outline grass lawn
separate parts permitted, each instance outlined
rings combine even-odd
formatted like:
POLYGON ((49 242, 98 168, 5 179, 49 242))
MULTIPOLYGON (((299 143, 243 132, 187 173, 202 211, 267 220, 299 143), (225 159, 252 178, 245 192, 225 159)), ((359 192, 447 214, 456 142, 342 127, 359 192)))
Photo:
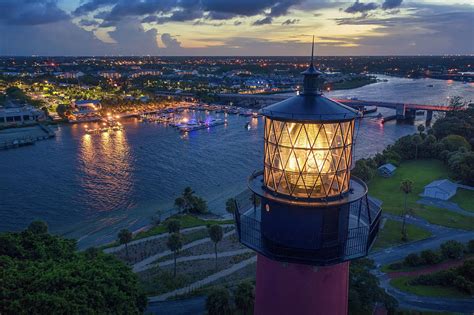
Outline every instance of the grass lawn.
MULTIPOLYGON (((175 219, 181 222, 181 229, 189 228, 199 226, 211 225, 216 224, 230 224, 234 223, 234 220, 204 220, 192 215, 187 214, 185 215, 176 215, 171 217, 170 219, 175 219)), ((166 223, 168 219, 163 222, 157 226, 151 228, 151 229, 137 233, 134 237, 134 240, 143 238, 164 233, 168 232, 167 231, 166 223)))
POLYGON ((404 207, 404 195, 400 188, 400 183, 404 178, 413 181, 413 191, 408 196, 407 202, 408 208, 413 210, 415 215, 421 217, 434 224, 469 230, 474 230, 474 217, 470 217, 454 213, 448 210, 431 207, 418 204, 415 202, 420 198, 419 194, 423 192, 424 186, 433 181, 439 179, 448 178, 448 170, 441 161, 435 160, 418 160, 403 162, 397 169, 393 177, 386 178, 376 175, 368 184, 370 195, 383 201, 382 210, 396 215, 402 214, 404 207))
MULTIPOLYGON (((401 231, 402 223, 394 220, 387 220, 384 225, 383 229, 380 230, 379 234, 375 243, 373 247, 374 250, 381 249, 405 243, 401 239, 401 231)), ((408 242, 412 242, 430 237, 432 234, 428 231, 414 225, 407 224, 407 228, 408 242)))
POLYGON ((408 284, 408 282, 417 276, 408 277, 401 277, 390 280, 390 284, 394 287, 402 291, 403 291, 421 296, 437 297, 450 298, 468 298, 470 296, 452 287, 440 286, 434 286, 412 285, 408 284))
MULTIPOLYGON (((141 231, 133 236, 133 240, 136 240, 159 234, 166 233, 167 229, 166 224, 168 219, 175 219, 181 222, 181 229, 184 229, 199 226, 203 226, 215 224, 233 224, 235 220, 204 220, 197 217, 189 214, 183 215, 175 215, 159 224, 158 226, 155 226, 145 231, 141 231)), ((102 249, 118 246, 120 244, 116 241, 112 243, 110 243, 100 247, 102 249)))
POLYGON ((460 206, 460 207, 467 211, 470 211, 474 212, 474 191, 465 189, 458 189, 456 195, 449 200, 456 203, 460 206))

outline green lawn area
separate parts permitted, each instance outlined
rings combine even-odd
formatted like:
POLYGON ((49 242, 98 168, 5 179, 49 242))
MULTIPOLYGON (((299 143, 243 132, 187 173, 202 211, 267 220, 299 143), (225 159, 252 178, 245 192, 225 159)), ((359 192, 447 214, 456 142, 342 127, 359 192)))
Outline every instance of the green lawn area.
MULTIPOLYGON (((181 229, 189 228, 198 226, 202 226, 216 224, 230 224, 234 223, 234 220, 204 220, 192 215, 187 214, 185 215, 178 215, 172 216, 172 219, 176 219, 181 222, 181 229)), ((133 239, 139 239, 155 235, 161 234, 167 232, 166 224, 167 220, 158 225, 146 231, 140 232, 135 235, 133 239)))
MULTIPOLYGON (((145 231, 139 232, 133 236, 133 240, 136 240, 155 235, 158 235, 167 232, 166 222, 170 219, 175 219, 181 222, 181 229, 184 229, 199 226, 203 226, 217 224, 233 224, 235 220, 205 220, 189 214, 183 215, 175 215, 159 224, 158 226, 155 226, 145 231)), ((117 241, 100 247, 103 249, 119 245, 117 241)))
POLYGON ((452 198, 449 200, 456 203, 462 208, 467 211, 471 211, 474 212, 474 191, 465 189, 458 189, 456 195, 452 198))
POLYGON ((408 282, 417 276, 407 276, 405 277, 401 277, 390 280, 390 284, 394 287, 402 291, 403 291, 421 296, 437 297, 450 298, 468 298, 470 296, 452 287, 440 286, 433 286, 413 285, 409 285, 408 282))
MULTIPOLYGON (((402 223, 394 220, 387 220, 384 225, 383 229, 380 230, 375 243, 373 247, 373 250, 381 249, 405 243, 401 239, 401 231, 402 223)), ((414 225, 407 224, 407 228, 408 242, 412 242, 430 237, 432 234, 428 231, 414 225)))
POLYGON ((404 195, 400 188, 400 182, 404 179, 408 179, 414 182, 413 187, 413 191, 408 196, 408 208, 413 210, 414 214, 425 219, 429 222, 434 224, 469 230, 474 230, 474 217, 470 217, 454 213, 448 210, 416 204, 416 201, 420 198, 419 194, 423 192, 424 186, 433 181, 439 179, 448 178, 448 170, 440 160, 417 160, 403 162, 397 169, 393 177, 385 178, 377 175, 368 183, 369 193, 370 195, 383 201, 382 210, 392 214, 400 215, 404 207, 404 195))

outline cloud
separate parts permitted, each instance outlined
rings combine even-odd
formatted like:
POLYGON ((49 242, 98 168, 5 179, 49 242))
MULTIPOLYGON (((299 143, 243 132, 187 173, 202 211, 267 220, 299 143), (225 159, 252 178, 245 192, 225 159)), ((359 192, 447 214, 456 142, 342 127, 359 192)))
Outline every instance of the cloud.
POLYGON ((86 19, 82 19, 78 22, 79 24, 80 25, 86 27, 94 26, 98 26, 99 24, 99 22, 95 20, 86 19))
POLYGON ((265 25, 270 24, 272 23, 273 19, 271 16, 268 16, 262 19, 258 20, 257 20, 252 23, 252 25, 257 26, 265 25))
POLYGON ((139 20, 136 18, 126 18, 117 23, 114 31, 109 32, 110 37, 116 41, 115 48, 118 53, 124 55, 154 55, 158 54, 157 35, 156 29, 152 29, 145 31, 139 20))
POLYGON ((234 25, 237 26, 241 25, 242 23, 243 22, 238 20, 234 22, 234 25))
POLYGON ((168 33, 165 33, 161 35, 161 40, 166 48, 176 49, 177 48, 181 48, 181 42, 179 42, 176 38, 172 36, 168 33))
POLYGON ((283 25, 291 25, 296 24, 301 20, 297 19, 288 19, 281 24, 283 25))
POLYGON ((50 0, 40 0, 36 1, 24 0, 2 0, 0 3, 0 12, 4 12, 0 16, 0 23, 12 25, 35 25, 48 24, 69 19, 70 17, 67 13, 58 7, 56 1, 50 0))
POLYGON ((360 3, 359 0, 356 0, 356 2, 350 6, 345 9, 344 12, 349 13, 353 13, 351 14, 358 13, 364 13, 373 10, 377 9, 377 4, 372 2, 368 3, 360 3))
POLYGON ((403 0, 384 0, 383 4, 382 5, 382 9, 384 10, 388 10, 393 9, 398 7, 402 4, 403 0))
POLYGON ((79 16, 86 15, 101 9, 108 8, 108 13, 103 18, 110 25, 125 17, 136 16, 142 17, 155 15, 157 18, 145 17, 146 21, 155 22, 160 24, 170 22, 179 22, 190 21, 202 18, 216 20, 226 20, 240 16, 249 17, 259 15, 264 15, 267 17, 278 17, 287 14, 290 8, 300 4, 305 0, 242 0, 230 2, 221 0, 162 0, 158 1, 154 0, 131 0, 127 1, 123 0, 89 0, 81 5, 74 11, 74 15, 79 16))

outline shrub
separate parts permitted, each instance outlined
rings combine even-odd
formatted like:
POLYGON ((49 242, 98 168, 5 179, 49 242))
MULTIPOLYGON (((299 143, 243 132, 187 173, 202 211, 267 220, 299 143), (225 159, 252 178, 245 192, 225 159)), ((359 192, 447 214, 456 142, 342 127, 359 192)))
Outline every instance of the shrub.
POLYGON ((431 250, 426 250, 421 252, 420 256, 422 264, 432 265, 437 263, 440 262, 441 258, 437 253, 431 250))
POLYGON ((232 314, 231 299, 230 294, 228 290, 223 288, 217 288, 212 291, 208 296, 206 300, 206 308, 209 315, 228 315, 232 314))
POLYGON ((396 263, 393 263, 389 265, 389 269, 393 270, 397 270, 402 269, 403 265, 404 267, 403 263, 399 262, 394 262, 396 263))
POLYGON ((452 240, 451 240, 444 243, 440 246, 442 254, 445 258, 455 259, 459 259, 463 257, 463 255, 464 247, 462 243, 452 240))
POLYGON ((459 275, 453 280, 453 286, 454 286, 459 290, 464 292, 470 295, 474 293, 474 283, 471 282, 467 280, 463 277, 459 275))
POLYGON ((418 266, 421 264, 421 260, 419 256, 415 253, 412 253, 405 257, 404 262, 404 264, 410 266, 414 266, 412 267, 418 266))
POLYGON ((474 253, 474 240, 470 240, 467 245, 467 252, 470 253, 474 253))

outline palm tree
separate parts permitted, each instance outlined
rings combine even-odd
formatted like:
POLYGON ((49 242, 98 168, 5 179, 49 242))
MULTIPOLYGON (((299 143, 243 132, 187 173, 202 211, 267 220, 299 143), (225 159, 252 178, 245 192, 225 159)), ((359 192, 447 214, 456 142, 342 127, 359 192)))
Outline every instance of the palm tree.
POLYGON ((182 247, 182 236, 178 233, 172 233, 169 237, 167 243, 167 247, 173 252, 174 256, 174 274, 173 272, 174 277, 176 277, 176 273, 177 261, 176 262, 178 252, 182 247))
POLYGON ((418 148, 421 143, 422 143, 422 139, 420 135, 414 135, 412 138, 412 140, 415 145, 415 159, 417 159, 418 155, 418 148))
POLYGON ((233 198, 229 198, 226 202, 226 211, 231 214, 233 215, 236 209, 236 200, 233 198))
POLYGON ((221 241, 223 237, 223 230, 221 226, 216 224, 214 225, 209 226, 208 231, 209 235, 211 239, 214 243, 215 253, 215 268, 217 271, 217 243, 221 241))
POLYGON ((175 233, 179 233, 181 227, 181 223, 179 220, 173 219, 171 219, 167 222, 166 226, 170 234, 175 233))
POLYGON ((425 126, 423 124, 419 124, 421 125, 418 125, 417 129, 420 134, 420 135, 423 134, 424 130, 425 132, 425 126))
POLYGON ((400 190, 405 194, 404 205, 403 217, 402 226, 402 239, 403 241, 407 241, 406 223, 407 205, 407 200, 408 194, 412 192, 413 187, 413 183, 411 180, 405 179, 401 181, 400 186, 400 190))
POLYGON ((123 244, 125 245, 127 261, 129 259, 128 244, 132 239, 132 233, 127 229, 123 229, 119 232, 118 236, 120 245, 121 244, 123 244))

